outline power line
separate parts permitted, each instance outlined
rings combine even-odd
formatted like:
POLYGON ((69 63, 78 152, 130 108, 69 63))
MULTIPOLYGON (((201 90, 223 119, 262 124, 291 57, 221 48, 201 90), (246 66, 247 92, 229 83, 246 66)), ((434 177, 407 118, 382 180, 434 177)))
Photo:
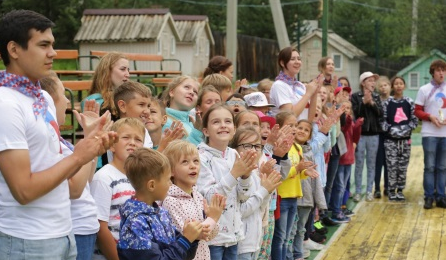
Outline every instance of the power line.
MULTIPOLYGON (((226 7, 226 3, 224 2, 201 2, 190 0, 177 0, 177 1, 185 3, 200 5, 218 6, 222 7, 226 7)), ((302 0, 304 1, 295 2, 291 2, 281 3, 281 6, 297 5, 311 3, 320 2, 320 0, 302 0)), ((239 4, 238 7, 247 8, 245 7, 252 8, 270 8, 270 4, 239 4)))
POLYGON ((336 1, 343 2, 351 4, 365 7, 377 10, 380 10, 392 12, 396 10, 395 9, 382 7, 369 5, 370 4, 361 3, 348 0, 334 0, 336 1))

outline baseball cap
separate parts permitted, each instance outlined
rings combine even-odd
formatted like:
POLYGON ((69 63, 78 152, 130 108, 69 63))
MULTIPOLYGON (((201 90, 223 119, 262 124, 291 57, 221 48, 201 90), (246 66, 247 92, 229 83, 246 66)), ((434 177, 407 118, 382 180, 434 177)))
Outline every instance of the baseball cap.
POLYGON ((265 95, 261 92, 254 92, 244 96, 245 101, 248 107, 250 106, 255 107, 275 107, 275 105, 271 104, 269 104, 265 95))
POLYGON ((376 81, 377 80, 379 79, 379 75, 368 71, 369 72, 365 72, 360 75, 359 82, 361 83, 366 79, 370 77, 374 77, 376 81))
POLYGON ((276 121, 274 117, 267 116, 263 113, 260 111, 252 111, 255 112, 259 117, 261 122, 265 122, 269 123, 270 127, 270 129, 272 129, 276 123, 276 121))
POLYGON ((334 96, 335 96, 340 92, 344 90, 348 92, 350 95, 351 91, 351 88, 349 87, 337 87, 334 92, 334 96))

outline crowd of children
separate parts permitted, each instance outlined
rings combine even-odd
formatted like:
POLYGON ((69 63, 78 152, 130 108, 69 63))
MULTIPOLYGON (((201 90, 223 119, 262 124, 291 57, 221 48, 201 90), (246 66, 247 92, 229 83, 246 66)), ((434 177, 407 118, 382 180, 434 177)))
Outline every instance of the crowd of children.
MULTIPOLYGON (((258 259, 291 260, 308 258, 311 250, 322 250, 327 226, 351 222, 352 211, 346 207, 350 192, 351 165, 356 164, 354 201, 360 201, 362 194, 362 170, 365 158, 367 165, 366 202, 381 197, 380 188, 381 165, 386 164, 385 193, 390 201, 406 200, 403 193, 410 154, 411 134, 418 124, 413 100, 404 95, 405 83, 403 78, 397 76, 390 81, 375 74, 367 72, 360 75, 360 90, 354 94, 347 78, 335 76, 333 58, 323 57, 317 65, 321 75, 306 84, 295 80, 302 65, 299 52, 289 46, 279 52, 278 61, 281 70, 275 80, 264 79, 254 86, 248 85, 245 79, 237 82, 235 90, 232 85, 233 75, 232 63, 221 55, 212 58, 201 82, 191 76, 181 76, 174 79, 159 98, 153 97, 149 89, 140 83, 129 80, 128 59, 120 53, 110 53, 103 57, 95 73, 91 95, 82 103, 83 113, 74 112, 86 135, 101 141, 108 150, 99 162, 86 159, 76 175, 71 174, 66 187, 70 190, 72 228, 77 242, 77 259, 171 259, 254 260, 258 259), (385 158, 376 156, 380 149, 386 153, 385 158), (98 137, 98 129, 104 133, 98 137)), ((51 95, 50 109, 55 112, 57 123, 63 124, 66 101, 61 83, 54 73, 41 79, 39 84, 51 95)), ((60 138, 61 157, 70 157, 74 152, 73 146, 60 138)))

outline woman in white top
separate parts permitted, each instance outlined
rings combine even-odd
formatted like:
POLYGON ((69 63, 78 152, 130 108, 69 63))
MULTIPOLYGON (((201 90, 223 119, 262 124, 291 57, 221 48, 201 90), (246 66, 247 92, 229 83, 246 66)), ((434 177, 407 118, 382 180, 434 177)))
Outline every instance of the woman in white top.
POLYGON ((270 102, 276 106, 271 109, 273 116, 282 111, 291 111, 300 119, 307 119, 309 111, 310 109, 314 114, 316 101, 312 102, 310 100, 316 99, 319 86, 325 78, 320 76, 305 86, 303 83, 299 82, 296 78, 300 70, 302 64, 300 56, 297 50, 291 47, 286 47, 279 52, 278 59, 278 63, 281 69, 281 70, 272 86, 270 93, 270 102), (309 104, 314 104, 314 106, 309 106, 309 104))

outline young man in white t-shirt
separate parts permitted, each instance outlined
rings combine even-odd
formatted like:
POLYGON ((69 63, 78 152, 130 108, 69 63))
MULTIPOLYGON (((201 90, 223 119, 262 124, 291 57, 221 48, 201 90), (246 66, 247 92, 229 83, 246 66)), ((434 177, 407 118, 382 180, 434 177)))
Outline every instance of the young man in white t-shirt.
POLYGON ((2 114, 0 118, 0 217, 0 256, 8 256, 12 259, 24 259, 31 254, 33 259, 76 259, 76 248, 71 228, 69 191, 67 179, 73 176, 84 164, 89 163, 97 156, 105 151, 116 137, 116 133, 100 133, 96 131, 90 136, 78 143, 72 155, 63 157, 55 111, 49 105, 49 95, 41 90, 38 80, 49 74, 56 53, 53 48, 54 40, 51 29, 54 25, 49 19, 33 11, 19 10, 9 12, 3 16, 0 25, 0 53, 7 71, 0 71, 0 110, 2 114))
POLYGON ((442 60, 436 60, 431 63, 429 71, 432 76, 431 82, 423 86, 419 89, 415 103, 415 115, 422 121, 422 129, 421 131, 424 156, 424 178, 423 182, 425 203, 424 206, 425 209, 431 209, 435 199, 437 207, 446 208, 446 197, 445 193, 446 177, 446 122, 444 119, 444 114, 446 111, 446 83, 443 81, 446 74, 446 62, 442 60))

